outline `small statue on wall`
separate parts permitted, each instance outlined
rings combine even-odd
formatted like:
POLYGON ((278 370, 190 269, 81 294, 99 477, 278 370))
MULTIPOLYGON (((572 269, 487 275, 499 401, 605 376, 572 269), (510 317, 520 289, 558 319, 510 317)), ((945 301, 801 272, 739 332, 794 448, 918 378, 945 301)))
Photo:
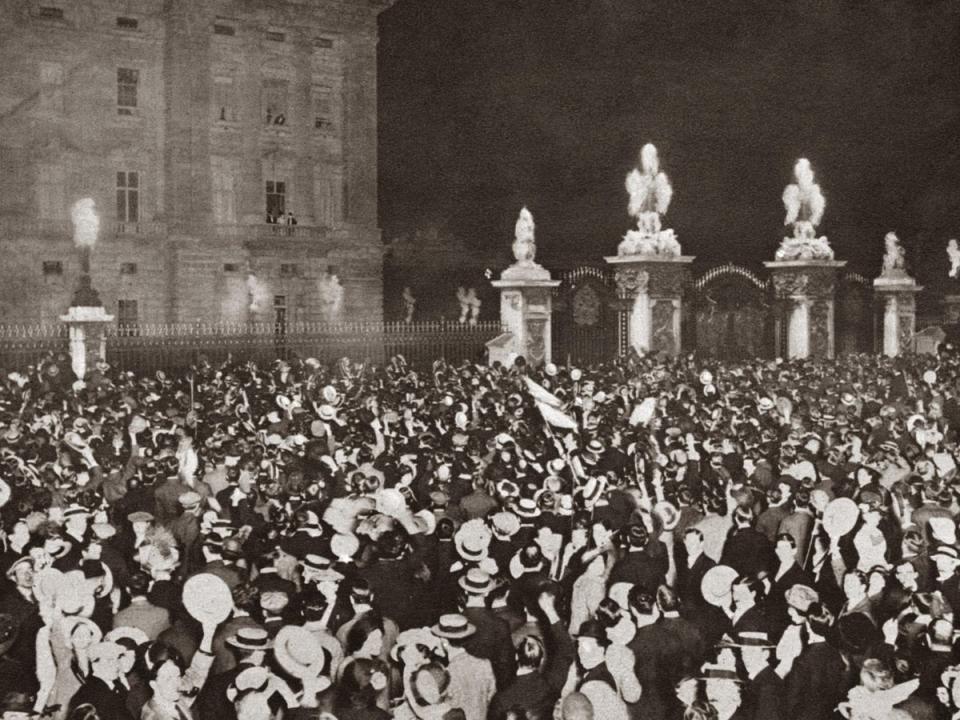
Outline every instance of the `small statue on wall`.
POLYGON ((950 262, 950 268, 947 275, 951 278, 956 278, 960 277, 960 248, 957 239, 950 239, 947 245, 946 252, 950 262))
POLYGON ((640 168, 636 168, 627 175, 625 185, 629 196, 628 213, 637 220, 637 229, 628 231, 618 247, 618 255, 654 255, 677 256, 681 254, 680 246, 672 229, 662 229, 662 217, 667 211, 673 195, 673 189, 666 174, 661 171, 658 151, 652 143, 646 143, 640 153, 640 168))
POLYGON ((456 294, 460 309, 459 323, 463 324, 476 325, 478 321, 480 309, 482 303, 478 297, 474 288, 465 289, 464 286, 459 286, 456 294))
POLYGON ((412 322, 416 304, 417 301, 409 286, 404 286, 402 294, 402 299, 404 311, 404 323, 408 324, 412 322))
POLYGON ((885 254, 883 260, 882 274, 903 274, 905 271, 905 253, 904 249, 900 244, 898 237, 894 232, 888 232, 885 237, 884 241, 885 245, 885 254))

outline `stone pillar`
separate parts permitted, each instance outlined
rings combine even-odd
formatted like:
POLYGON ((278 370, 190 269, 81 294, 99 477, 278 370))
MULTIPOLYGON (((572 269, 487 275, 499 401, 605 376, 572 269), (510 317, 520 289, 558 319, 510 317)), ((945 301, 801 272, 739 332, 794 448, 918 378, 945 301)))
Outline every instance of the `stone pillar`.
POLYGON ((605 257, 606 262, 614 266, 619 304, 619 337, 618 350, 622 354, 633 348, 642 353, 664 353, 674 357, 682 351, 681 326, 683 289, 690 263, 694 260, 693 256, 640 255, 636 254, 605 257))
POLYGON ((108 315, 103 307, 71 306, 66 314, 59 318, 67 324, 69 329, 69 344, 72 370, 78 379, 84 379, 88 369, 106 357, 106 347, 105 326, 114 321, 114 316, 108 315))
POLYGON ((835 354, 835 299, 838 271, 846 265, 846 261, 822 260, 791 260, 764 262, 772 275, 777 304, 776 330, 778 353, 783 346, 784 334, 787 359, 818 358, 833 358, 835 354))
POLYGON ((873 285, 877 300, 878 324, 882 330, 879 350, 888 357, 895 357, 901 354, 913 352, 916 320, 915 296, 923 287, 917 285, 914 279, 904 273, 887 273, 875 279, 873 285))
POLYGON ((501 295, 500 316, 505 332, 487 343, 490 363, 497 361, 510 365, 516 357, 523 356, 530 366, 536 367, 551 361, 552 353, 551 315, 552 309, 551 291, 560 284, 560 280, 552 280, 549 271, 536 264, 524 265, 517 263, 503 272, 500 280, 491 281, 492 286, 499 289, 501 295))

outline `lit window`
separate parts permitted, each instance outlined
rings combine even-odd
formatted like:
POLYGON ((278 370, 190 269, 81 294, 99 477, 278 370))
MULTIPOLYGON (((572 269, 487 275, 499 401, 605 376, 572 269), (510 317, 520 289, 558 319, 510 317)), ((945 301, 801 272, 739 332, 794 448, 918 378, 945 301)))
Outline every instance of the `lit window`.
POLYGON ((117 220, 121 222, 139 222, 139 172, 117 172, 117 220))
POLYGON ((135 69, 123 68, 118 68, 117 73, 117 98, 118 114, 123 115, 133 115, 137 106, 139 78, 139 71, 135 69))
POLYGON ((267 222, 270 223, 274 222, 286 213, 285 202, 285 182, 279 181, 266 181, 266 202, 267 222))

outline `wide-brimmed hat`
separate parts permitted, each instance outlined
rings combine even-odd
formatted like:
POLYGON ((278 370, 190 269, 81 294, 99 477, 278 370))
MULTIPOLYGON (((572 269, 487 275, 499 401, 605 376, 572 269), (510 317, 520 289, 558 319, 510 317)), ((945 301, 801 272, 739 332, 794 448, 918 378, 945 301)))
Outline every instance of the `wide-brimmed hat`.
POLYGON ((443 614, 439 619, 438 623, 432 626, 431 631, 438 637, 450 639, 462 639, 473 635, 476 631, 476 627, 468 621, 466 617, 461 614, 443 614))
POLYGON ((717 565, 707 571, 704 575, 701 582, 701 592, 706 602, 717 607, 728 607, 731 597, 731 590, 733 582, 738 576, 737 570, 725 565, 717 565))
POLYGON ((469 562, 478 562, 487 556, 490 542, 492 538, 491 532, 481 519, 469 520, 461 526, 454 535, 455 548, 460 557, 469 562))
POLYGON ((491 526, 494 536, 501 540, 508 540, 514 536, 520 530, 520 523, 519 519, 515 513, 507 511, 502 511, 493 515, 491 519, 491 526))
POLYGON ((207 622, 214 622, 218 624, 226 619, 230 614, 233 608, 233 598, 230 590, 226 583, 219 577, 210 573, 200 573, 189 578, 184 585, 182 595, 183 605, 193 618, 202 623, 207 622))
POLYGON ((240 627, 230 636, 226 639, 227 644, 240 649, 254 651, 261 650, 265 651, 272 647, 272 642, 269 635, 266 630, 256 627, 240 627))
POLYGON ((300 680, 320 677, 321 689, 325 690, 330 684, 329 679, 320 676, 324 669, 326 659, 323 648, 311 632, 302 627, 288 625, 279 630, 273 644, 274 655, 279 665, 290 675, 300 680))
POLYGON ((536 501, 532 498, 521 497, 514 505, 513 511, 519 518, 532 519, 540 516, 542 512, 536 501))
POLYGON ((149 642, 149 637, 144 631, 139 628, 128 626, 121 626, 113 629, 104 636, 104 640, 117 643, 123 640, 129 640, 136 646, 144 645, 149 642))
POLYGON ((94 642, 101 642, 103 635, 101 629, 93 621, 88 618, 79 616, 69 616, 62 619, 61 629, 65 638, 67 638, 67 644, 72 646, 72 636, 78 627, 85 627, 91 634, 94 642))
POLYGON ((458 583, 467 593, 477 595, 485 595, 494 589, 497 585, 496 581, 486 572, 479 568, 470 568, 464 576, 459 579, 458 583))

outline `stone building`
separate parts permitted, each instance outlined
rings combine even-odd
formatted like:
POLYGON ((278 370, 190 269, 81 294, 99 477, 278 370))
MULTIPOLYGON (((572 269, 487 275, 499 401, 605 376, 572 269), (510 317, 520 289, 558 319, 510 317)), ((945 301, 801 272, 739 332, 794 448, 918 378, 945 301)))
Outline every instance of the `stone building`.
POLYGON ((251 321, 382 318, 382 246, 377 222, 376 15, 394 0, 0 0, 0 68, 0 248, 0 322, 54 321, 66 308, 76 283, 79 260, 71 239, 70 207, 77 198, 93 197, 101 219, 99 240, 92 254, 92 279, 108 311, 125 323, 251 321), (292 213, 296 226, 267 222, 280 214, 292 213), (261 301, 252 303, 248 275, 254 274, 261 301), (339 299, 329 297, 333 274, 344 288, 339 299))

